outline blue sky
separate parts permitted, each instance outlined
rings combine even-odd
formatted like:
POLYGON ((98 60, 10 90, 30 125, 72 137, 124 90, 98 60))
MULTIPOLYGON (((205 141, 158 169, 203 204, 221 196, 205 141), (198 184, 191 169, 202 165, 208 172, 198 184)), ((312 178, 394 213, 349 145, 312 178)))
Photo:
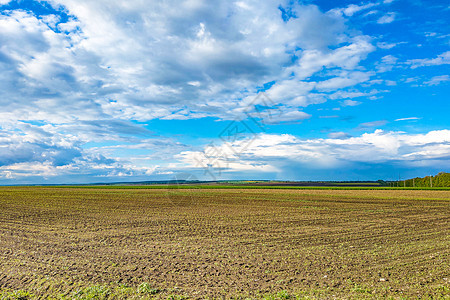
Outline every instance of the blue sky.
POLYGON ((303 180, 367 180, 407 178, 449 171, 450 163, 450 71, 450 7, 448 1, 396 0, 362 1, 163 1, 68 0, 30 1, 0 0, 0 184, 81 183, 174 179, 182 177, 206 180, 244 179, 303 180))

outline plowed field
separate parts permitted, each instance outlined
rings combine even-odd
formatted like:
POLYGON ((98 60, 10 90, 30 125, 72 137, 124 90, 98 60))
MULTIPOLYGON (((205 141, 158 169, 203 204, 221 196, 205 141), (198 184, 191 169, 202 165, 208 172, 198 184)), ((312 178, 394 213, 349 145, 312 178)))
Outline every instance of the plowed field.
POLYGON ((198 189, 192 190, 35 187, 0 187, 0 297, 107 298, 246 298, 288 299, 292 297, 329 298, 448 298, 450 294, 450 191, 368 190, 296 190, 198 189))

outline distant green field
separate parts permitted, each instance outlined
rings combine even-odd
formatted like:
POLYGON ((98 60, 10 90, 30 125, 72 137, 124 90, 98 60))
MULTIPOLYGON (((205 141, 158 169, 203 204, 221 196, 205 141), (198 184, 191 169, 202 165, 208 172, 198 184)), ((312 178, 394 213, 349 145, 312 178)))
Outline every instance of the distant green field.
MULTIPOLYGON (((266 186, 234 185, 197 185, 193 184, 167 185, 162 185, 156 184, 154 185, 73 185, 53 186, 51 187, 68 188, 88 188, 111 189, 283 189, 328 190, 450 190, 450 187, 397 187, 375 186, 266 186)), ((37 188, 41 187, 44 188, 50 186, 36 186, 37 188)))
MULTIPOLYGON (((380 186, 380 183, 376 182, 353 182, 350 184, 355 185, 365 185, 380 186)), ((335 182, 337 183, 332 183, 335 185, 347 185, 350 183, 335 182)))

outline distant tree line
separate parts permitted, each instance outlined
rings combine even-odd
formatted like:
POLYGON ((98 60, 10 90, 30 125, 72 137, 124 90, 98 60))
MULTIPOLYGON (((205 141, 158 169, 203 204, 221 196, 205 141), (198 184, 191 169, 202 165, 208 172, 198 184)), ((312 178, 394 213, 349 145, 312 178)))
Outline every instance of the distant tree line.
POLYGON ((422 178, 418 177, 411 179, 403 180, 396 182, 390 182, 391 187, 392 186, 407 187, 450 187, 450 173, 442 172, 441 172, 434 176, 426 176, 422 178))

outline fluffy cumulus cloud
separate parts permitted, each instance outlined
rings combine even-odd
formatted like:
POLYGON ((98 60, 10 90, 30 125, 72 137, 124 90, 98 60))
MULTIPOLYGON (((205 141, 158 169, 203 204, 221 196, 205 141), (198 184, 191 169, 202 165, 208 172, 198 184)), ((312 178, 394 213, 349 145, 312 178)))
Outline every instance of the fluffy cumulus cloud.
POLYGON ((215 145, 210 145, 201 152, 186 151, 179 155, 180 160, 184 163, 183 167, 192 171, 196 168, 204 170, 206 175, 215 176, 220 173, 247 172, 264 172, 276 174, 277 178, 282 178, 286 174, 291 174, 293 169, 297 170, 297 178, 301 178, 302 173, 314 169, 321 169, 330 171, 350 169, 356 165, 371 165, 396 164, 399 169, 406 166, 422 167, 421 166, 449 167, 450 151, 450 130, 431 131, 425 134, 406 134, 402 132, 388 132, 378 129, 371 133, 366 133, 356 137, 352 137, 342 132, 337 132, 330 134, 328 139, 304 139, 288 134, 279 135, 263 134, 256 137, 229 143, 219 143, 215 145), (198 161, 207 156, 211 164, 206 166, 199 165, 198 161))
MULTIPOLYGON (((105 177, 123 177, 151 175, 157 166, 145 166, 137 167, 137 164, 132 164, 132 158, 122 159, 118 158, 114 159, 105 157, 105 154, 112 154, 111 147, 103 146, 100 152, 96 146, 85 150, 84 145, 96 136, 100 139, 107 139, 121 142, 122 148, 142 146, 151 149, 169 147, 179 151, 180 146, 166 139, 153 140, 149 143, 145 143, 146 139, 138 141, 120 136, 112 137, 107 127, 111 124, 91 124, 87 122, 77 125, 78 129, 70 125, 57 126, 51 125, 36 125, 23 122, 19 122, 11 126, 5 125, 0 131, 0 179, 11 180, 23 179, 27 182, 32 182, 39 179, 54 182, 57 177, 67 177, 78 182, 109 181, 105 177), (79 132, 76 136, 68 132, 79 132)), ((121 126, 124 131, 134 129, 121 126)), ((154 156, 158 154, 158 151, 152 151, 154 156)), ((112 124, 116 129, 118 124, 112 124)))
POLYGON ((310 117, 300 109, 311 104, 325 101, 322 95, 313 90, 330 90, 353 86, 369 79, 370 73, 355 70, 360 62, 374 49, 368 36, 348 33, 344 18, 333 13, 322 12, 316 5, 295 5, 288 7, 292 12, 291 19, 283 19, 280 8, 289 4, 276 1, 209 1, 172 1, 143 3, 139 1, 87 1, 53 0, 48 2, 53 11, 41 15, 22 9, 3 10, 0 16, 0 77, 2 110, 0 114, 4 135, 19 137, 5 142, 2 165, 25 163, 39 163, 57 166, 63 161, 69 166, 75 159, 85 159, 81 144, 96 140, 119 140, 126 130, 140 130, 124 122, 110 120, 190 119, 211 116, 224 119, 233 119, 256 94, 258 87, 270 81, 277 81, 267 92, 274 104, 286 112, 278 121, 298 121, 310 117), (67 141, 77 137, 78 143, 60 147, 43 139, 24 142, 29 136, 30 126, 10 127, 18 122, 39 122, 31 128, 45 132, 49 139, 61 138, 67 141), (316 82, 306 79, 325 68, 343 70, 316 82), (47 160, 42 157, 54 156, 47 160))
POLYGON ((284 21, 279 7, 289 4, 276 1, 241 1, 231 2, 219 1, 152 2, 144 4, 140 1, 90 1, 52 0, 51 4, 56 11, 64 10, 69 16, 63 21, 58 15, 37 16, 30 12, 15 10, 2 12, 0 24, 2 48, 2 90, 6 92, 2 100, 15 103, 2 112, 3 118, 10 118, 26 105, 26 114, 22 119, 42 119, 58 123, 74 119, 123 118, 143 121, 156 118, 177 119, 211 116, 226 118, 239 107, 243 98, 255 95, 258 87, 269 81, 278 81, 268 92, 276 102, 289 107, 299 107, 322 101, 311 90, 345 88, 367 80, 371 74, 355 70, 362 59, 374 50, 369 37, 347 30, 344 18, 334 13, 321 12, 316 5, 295 5, 290 8, 294 17, 284 21), (342 72, 316 82, 305 79, 325 68, 339 68, 342 72))

